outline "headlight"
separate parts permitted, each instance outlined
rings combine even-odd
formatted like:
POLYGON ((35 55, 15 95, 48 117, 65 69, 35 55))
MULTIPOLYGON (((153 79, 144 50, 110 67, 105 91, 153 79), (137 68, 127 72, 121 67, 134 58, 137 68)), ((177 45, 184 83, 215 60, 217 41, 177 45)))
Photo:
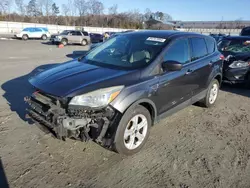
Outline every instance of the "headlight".
POLYGON ((91 92, 81 95, 73 97, 69 104, 70 105, 76 105, 92 107, 102 107, 106 106, 116 98, 119 94, 123 88, 125 86, 114 86, 116 87, 112 87, 101 89, 91 92))
POLYGON ((241 61, 234 61, 233 63, 228 66, 231 68, 239 68, 248 67, 250 64, 249 62, 241 61))

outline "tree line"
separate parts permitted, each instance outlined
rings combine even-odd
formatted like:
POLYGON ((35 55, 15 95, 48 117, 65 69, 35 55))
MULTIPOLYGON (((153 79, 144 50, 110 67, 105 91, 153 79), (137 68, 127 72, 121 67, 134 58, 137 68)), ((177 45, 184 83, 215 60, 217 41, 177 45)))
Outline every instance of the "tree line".
POLYGON ((162 24, 147 24, 149 19, 155 19, 161 21, 159 22, 171 21, 172 17, 168 14, 159 11, 153 12, 148 8, 142 13, 137 9, 131 10, 124 12, 118 12, 118 5, 116 4, 110 7, 105 7, 101 1, 97 0, 68 0, 66 4, 58 5, 52 0, 30 0, 26 5, 24 0, 0 0, 0 21, 30 22, 46 24, 68 25, 71 26, 85 26, 108 27, 115 27, 129 29, 138 29, 159 27, 160 28, 162 24))

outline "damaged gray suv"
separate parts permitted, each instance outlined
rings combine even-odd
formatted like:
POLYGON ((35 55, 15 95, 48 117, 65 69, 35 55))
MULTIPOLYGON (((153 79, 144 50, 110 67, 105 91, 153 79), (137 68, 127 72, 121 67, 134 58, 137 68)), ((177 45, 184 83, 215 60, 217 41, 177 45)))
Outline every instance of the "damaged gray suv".
POLYGON ((196 34, 172 31, 140 31, 116 36, 88 52, 85 56, 56 66, 40 73, 29 80, 36 90, 31 97, 26 97, 26 101, 30 106, 28 110, 28 116, 35 122, 42 124, 55 133, 59 139, 71 138, 83 141, 92 140, 107 148, 111 149, 125 155, 130 155, 136 153, 143 147, 149 136, 150 128, 161 119, 191 104, 198 102, 207 107, 213 106, 217 98, 222 77, 222 61, 223 57, 217 49, 215 40, 208 36, 196 34))

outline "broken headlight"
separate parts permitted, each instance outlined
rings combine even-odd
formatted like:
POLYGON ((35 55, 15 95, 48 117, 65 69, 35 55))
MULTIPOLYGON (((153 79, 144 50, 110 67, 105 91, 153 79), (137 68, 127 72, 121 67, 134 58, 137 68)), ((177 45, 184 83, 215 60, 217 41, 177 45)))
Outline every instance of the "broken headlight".
POLYGON ((235 61, 228 66, 231 68, 239 68, 248 67, 250 64, 249 62, 241 61, 235 61))
POLYGON ((119 94, 123 88, 125 86, 114 86, 116 87, 112 87, 100 89, 95 91, 73 97, 69 104, 70 105, 75 105, 91 107, 95 108, 96 107, 102 107, 106 106, 116 98, 119 94))

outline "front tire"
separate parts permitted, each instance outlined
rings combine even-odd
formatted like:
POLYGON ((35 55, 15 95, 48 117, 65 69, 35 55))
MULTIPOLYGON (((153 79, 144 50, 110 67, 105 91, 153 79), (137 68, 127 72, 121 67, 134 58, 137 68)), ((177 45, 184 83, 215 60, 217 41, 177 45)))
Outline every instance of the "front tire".
POLYGON ((214 106, 216 102, 219 92, 220 85, 218 81, 219 80, 214 79, 209 85, 206 96, 201 102, 204 106, 208 108, 214 106))
POLYGON ((46 35, 42 35, 42 40, 47 40, 47 36, 46 35))
POLYGON ((81 43, 82 46, 86 46, 88 44, 87 40, 83 39, 81 43))
POLYGON ((68 41, 66 39, 62 39, 61 41, 61 45, 62 43, 65 47, 68 43, 68 41))
POLYGON ((120 154, 125 155, 132 155, 140 151, 146 142, 149 136, 150 128, 152 124, 152 121, 151 116, 148 110, 144 107, 140 105, 134 107, 130 107, 125 113, 121 119, 116 132, 114 143, 115 150, 120 154))
POLYGON ((28 34, 27 36, 26 34, 22 36, 22 40, 26 40, 24 41, 28 40, 28 34))

